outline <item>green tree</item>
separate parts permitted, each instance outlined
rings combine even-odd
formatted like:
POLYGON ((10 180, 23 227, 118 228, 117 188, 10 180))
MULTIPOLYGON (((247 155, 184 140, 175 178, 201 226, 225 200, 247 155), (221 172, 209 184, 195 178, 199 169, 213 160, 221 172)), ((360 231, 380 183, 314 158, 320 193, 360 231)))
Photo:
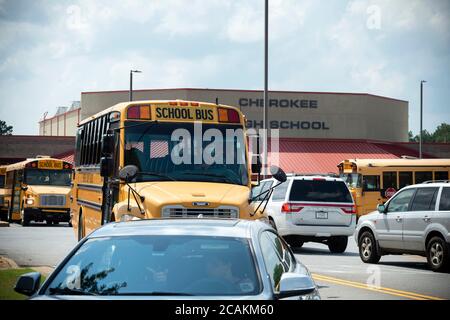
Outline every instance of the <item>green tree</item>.
POLYGON ((450 125, 445 123, 442 123, 442 124, 438 126, 436 130, 433 134, 433 141, 436 142, 446 143, 450 143, 450 125))
POLYGON ((12 126, 8 126, 5 121, 0 120, 0 135, 11 135, 13 131, 13 127, 12 126))
POLYGON ((409 131, 408 134, 408 141, 411 142, 415 142, 414 135, 412 131, 409 131))

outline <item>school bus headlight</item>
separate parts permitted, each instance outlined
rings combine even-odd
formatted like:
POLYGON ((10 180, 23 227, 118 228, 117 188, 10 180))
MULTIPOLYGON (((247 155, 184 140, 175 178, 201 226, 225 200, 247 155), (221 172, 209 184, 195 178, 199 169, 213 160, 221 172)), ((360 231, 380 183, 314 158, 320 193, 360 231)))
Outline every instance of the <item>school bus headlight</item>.
POLYGON ((33 205, 34 203, 34 199, 32 198, 27 198, 26 200, 26 204, 29 205, 33 205))
POLYGON ((121 216, 120 221, 123 222, 134 220, 142 220, 133 215, 127 214, 125 214, 121 216))

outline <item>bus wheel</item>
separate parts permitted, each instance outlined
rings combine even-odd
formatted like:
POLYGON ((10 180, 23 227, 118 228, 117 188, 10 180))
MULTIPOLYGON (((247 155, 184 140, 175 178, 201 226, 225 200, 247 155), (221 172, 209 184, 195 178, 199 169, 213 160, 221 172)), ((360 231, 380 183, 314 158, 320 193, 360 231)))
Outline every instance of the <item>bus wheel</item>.
POLYGON ((24 226, 29 226, 29 221, 30 223, 29 217, 27 211, 23 210, 22 209, 21 216, 21 225, 24 226))
POLYGON ((83 219, 82 212, 80 212, 78 226, 78 241, 81 241, 82 240, 84 236, 83 227, 83 219))

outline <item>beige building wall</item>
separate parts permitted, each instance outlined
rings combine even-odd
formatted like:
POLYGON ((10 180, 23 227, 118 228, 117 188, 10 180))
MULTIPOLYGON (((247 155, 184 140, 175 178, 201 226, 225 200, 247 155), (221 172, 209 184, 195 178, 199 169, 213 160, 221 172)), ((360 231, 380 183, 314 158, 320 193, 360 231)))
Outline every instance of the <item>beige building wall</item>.
POLYGON ((39 123, 39 135, 44 136, 75 136, 77 126, 81 116, 81 109, 76 109, 71 111, 57 115, 47 119, 41 120, 39 123))
MULTIPOLYGON (((404 101, 366 94, 292 92, 273 92, 269 94, 270 105, 269 112, 271 128, 280 128, 280 137, 307 138, 359 139, 398 142, 408 142, 408 102, 404 101)), ((180 99, 209 102, 215 103, 217 98, 219 103, 235 106, 241 109, 249 121, 249 127, 262 128, 263 96, 262 91, 224 90, 190 89, 160 89, 158 90, 138 90, 133 92, 133 100, 172 99, 180 99)), ((120 102, 129 101, 129 91, 112 92, 82 93, 81 98, 81 120, 120 102)))

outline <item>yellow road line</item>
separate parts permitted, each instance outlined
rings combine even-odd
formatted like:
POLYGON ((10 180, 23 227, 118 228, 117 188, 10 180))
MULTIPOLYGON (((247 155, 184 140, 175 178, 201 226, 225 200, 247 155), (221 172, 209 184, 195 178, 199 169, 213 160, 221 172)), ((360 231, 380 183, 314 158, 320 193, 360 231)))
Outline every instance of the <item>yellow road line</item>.
POLYGON ((326 282, 330 282, 342 285, 354 287, 367 290, 403 297, 416 300, 446 300, 441 298, 430 296, 420 294, 411 292, 394 289, 382 287, 369 286, 369 285, 362 283, 350 281, 332 277, 317 274, 313 274, 313 278, 317 280, 321 280, 326 282))

